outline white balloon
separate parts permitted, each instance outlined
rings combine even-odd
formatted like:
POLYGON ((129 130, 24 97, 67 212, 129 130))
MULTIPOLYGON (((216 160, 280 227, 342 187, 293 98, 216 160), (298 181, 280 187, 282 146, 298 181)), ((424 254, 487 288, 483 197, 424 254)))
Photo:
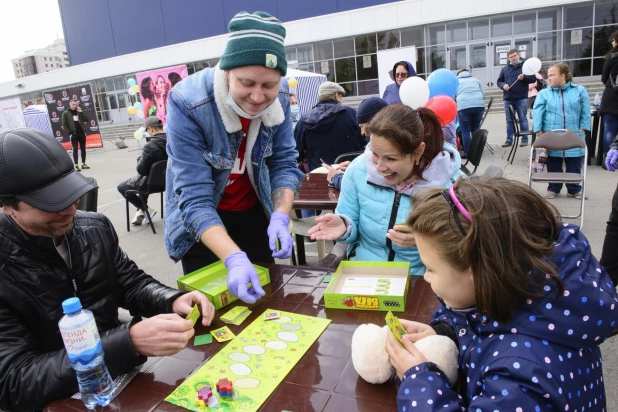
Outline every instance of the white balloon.
POLYGON ((138 130, 143 133, 145 132, 145 126, 144 128, 143 126, 138 129, 138 130))
POLYGON ((133 96, 137 93, 136 92, 132 87, 129 87, 127 91, 128 94, 132 96, 133 96))
POLYGON ((429 99, 430 92, 429 87, 426 81, 419 77, 410 77, 403 82, 400 87, 399 93, 402 103, 414 109, 416 109, 425 105, 429 99))
POLYGON ((144 114, 142 110, 137 110, 139 111, 135 113, 135 116, 139 119, 143 120, 145 118, 144 114))
POLYGON ((542 66, 542 63, 540 59, 536 58, 533 57, 526 60, 523 65, 522 69, 522 73, 525 75, 533 75, 537 73, 538 73, 542 66))

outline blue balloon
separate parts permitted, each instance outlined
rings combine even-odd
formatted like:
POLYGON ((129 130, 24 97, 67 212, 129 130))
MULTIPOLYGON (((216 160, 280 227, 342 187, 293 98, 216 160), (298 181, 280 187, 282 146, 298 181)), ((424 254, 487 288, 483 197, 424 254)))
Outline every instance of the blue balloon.
POLYGON ((129 79, 128 79, 127 83, 129 87, 131 87, 137 84, 135 79, 131 78, 129 79))
POLYGON ((141 102, 137 102, 133 105, 139 110, 142 110, 143 107, 141 102))
POLYGON ((435 96, 444 95, 454 98, 458 89, 458 78, 451 70, 443 68, 435 71, 429 76, 427 81, 430 91, 430 99, 435 96))

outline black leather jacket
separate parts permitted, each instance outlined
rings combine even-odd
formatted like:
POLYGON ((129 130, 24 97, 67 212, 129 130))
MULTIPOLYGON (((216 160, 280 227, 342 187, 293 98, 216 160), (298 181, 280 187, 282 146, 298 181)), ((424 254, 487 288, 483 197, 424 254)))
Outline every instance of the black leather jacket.
POLYGON ((80 297, 83 307, 94 313, 105 353, 105 362, 113 378, 145 362, 146 358, 136 353, 129 335, 129 324, 121 324, 118 318, 118 307, 128 308, 135 317, 131 323, 139 321, 140 317, 172 312, 172 302, 183 292, 164 286, 142 271, 119 247, 117 235, 110 221, 101 214, 78 211, 74 219, 74 227, 66 236, 70 253, 71 269, 57 251, 51 238, 28 236, 8 215, 0 214, 0 409, 18 411, 38 409, 52 401, 74 394, 78 389, 76 375, 69 362, 58 327, 58 322, 62 316, 62 301, 73 296, 80 297))

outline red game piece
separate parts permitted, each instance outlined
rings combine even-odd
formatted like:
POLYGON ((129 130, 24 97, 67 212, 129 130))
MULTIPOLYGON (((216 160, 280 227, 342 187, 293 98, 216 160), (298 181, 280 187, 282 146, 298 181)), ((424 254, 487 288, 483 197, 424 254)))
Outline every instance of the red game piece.
POLYGON ((220 396, 227 397, 232 397, 233 393, 233 388, 232 381, 231 381, 226 378, 222 378, 224 379, 219 379, 219 380, 216 385, 216 388, 217 392, 220 396))

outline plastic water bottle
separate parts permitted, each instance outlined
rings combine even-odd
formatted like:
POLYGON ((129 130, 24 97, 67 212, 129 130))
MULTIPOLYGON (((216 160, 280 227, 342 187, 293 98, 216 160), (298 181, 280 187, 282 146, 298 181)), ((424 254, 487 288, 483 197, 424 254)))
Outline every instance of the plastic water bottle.
POLYGON ((113 397, 114 389, 113 382, 104 362, 104 353, 94 317, 91 311, 83 309, 79 298, 70 298, 61 303, 65 314, 58 323, 59 327, 70 362, 76 372, 80 391, 83 402, 88 409, 95 409, 97 404, 101 406, 107 406, 113 397))
POLYGON ((601 103, 601 97, 600 92, 596 92, 594 102, 594 106, 599 107, 601 103))

